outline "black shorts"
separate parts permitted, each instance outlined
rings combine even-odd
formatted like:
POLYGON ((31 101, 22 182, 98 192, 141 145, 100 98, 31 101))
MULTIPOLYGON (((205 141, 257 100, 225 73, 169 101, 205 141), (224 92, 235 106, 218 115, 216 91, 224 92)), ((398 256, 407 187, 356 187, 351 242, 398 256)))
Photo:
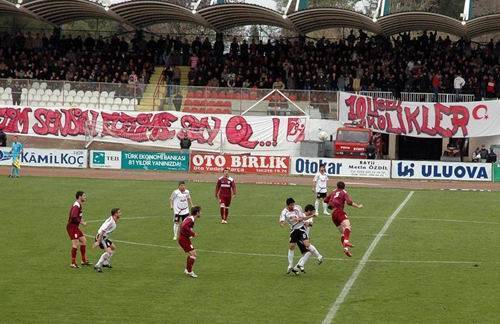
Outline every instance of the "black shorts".
POLYGON ((292 231, 290 234, 290 243, 298 243, 308 239, 308 235, 306 229, 303 227, 302 227, 292 231))
POLYGON ((327 194, 326 192, 324 193, 322 193, 318 192, 317 195, 317 199, 324 198, 322 199, 326 198, 327 194))
POLYGON ((174 217, 174 222, 184 221, 185 218, 189 216, 189 214, 179 215, 180 214, 175 214, 174 217))
POLYGON ((300 240, 297 244, 298 247, 302 254, 304 254, 309 251, 305 246, 303 242, 301 241, 300 240))
MULTIPOLYGON (((99 243, 99 248, 101 249, 105 249, 105 247, 108 248, 112 246, 113 242, 107 238, 103 238, 105 239, 101 239, 101 241, 99 243)), ((95 241, 97 241, 97 237, 96 236, 95 241)))

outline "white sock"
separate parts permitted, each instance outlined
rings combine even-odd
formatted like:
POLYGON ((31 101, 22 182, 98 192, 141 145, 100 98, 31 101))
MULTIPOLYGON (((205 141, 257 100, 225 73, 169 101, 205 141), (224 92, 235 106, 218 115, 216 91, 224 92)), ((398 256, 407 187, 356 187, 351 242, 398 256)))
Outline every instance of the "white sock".
POLYGON ((174 223, 173 228, 174 237, 177 238, 178 235, 179 225, 178 223, 174 223))
POLYGON ((315 247, 314 245, 310 244, 308 249, 309 249, 310 252, 313 253, 316 258, 321 258, 321 254, 319 252, 315 247))
POLYGON ((97 264, 95 265, 99 267, 103 265, 105 261, 106 262, 107 262, 109 257, 110 257, 108 253, 109 252, 104 252, 101 256, 97 264))
POLYGON ((108 252, 108 256, 109 254, 108 258, 103 261, 103 265, 110 265, 111 263, 111 259, 114 254, 114 252, 108 252))
POLYGON ((293 267, 294 251, 295 250, 288 250, 288 256, 289 268, 292 268, 293 267))
POLYGON ((318 207, 319 209, 319 201, 317 198, 315 201, 315 209, 317 213, 319 211, 318 207))
POLYGON ((301 258, 298 263, 297 265, 301 265, 299 266, 304 267, 305 264, 308 260, 311 254, 311 252, 306 252, 301 258))
POLYGON ((323 207, 324 213, 328 213, 328 205, 327 204, 323 202, 323 207))

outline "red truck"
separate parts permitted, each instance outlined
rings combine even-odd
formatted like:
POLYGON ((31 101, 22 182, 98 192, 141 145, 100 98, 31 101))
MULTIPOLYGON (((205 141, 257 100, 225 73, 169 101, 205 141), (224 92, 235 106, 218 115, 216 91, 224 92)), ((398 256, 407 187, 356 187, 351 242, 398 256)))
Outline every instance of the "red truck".
POLYGON ((344 126, 337 129, 336 139, 334 142, 334 156, 337 158, 345 158, 366 159, 366 148, 373 137, 373 134, 371 130, 360 125, 354 124, 344 124, 344 126))

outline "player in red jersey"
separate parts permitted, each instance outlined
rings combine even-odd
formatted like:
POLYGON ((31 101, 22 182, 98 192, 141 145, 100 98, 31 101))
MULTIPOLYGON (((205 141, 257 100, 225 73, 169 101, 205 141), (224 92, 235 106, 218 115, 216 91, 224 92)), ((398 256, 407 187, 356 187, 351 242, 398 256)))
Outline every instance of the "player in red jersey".
POLYGON ((193 231, 195 220, 201 216, 201 207, 196 206, 191 208, 190 215, 184 219, 181 225, 178 242, 184 251, 188 254, 186 263, 186 267, 184 271, 185 274, 193 278, 197 278, 197 275, 193 271, 193 266, 195 262, 197 255, 196 251, 191 242, 190 238, 198 236, 198 234, 193 231))
POLYGON ((86 194, 82 191, 78 191, 75 196, 76 200, 72 206, 69 215, 68 222, 66 228, 69 237, 72 242, 71 257, 71 268, 79 268, 76 262, 76 258, 78 249, 78 246, 80 246, 81 258, 81 264, 86 266, 90 265, 90 264, 86 256, 86 239, 83 233, 78 226, 82 225, 86 226, 86 224, 82 217, 83 211, 83 203, 85 203, 87 199, 86 194))
POLYGON ((218 199, 220 206, 221 224, 227 224, 227 220, 229 215, 229 208, 231 201, 232 197, 236 195, 236 187, 235 182, 233 178, 228 176, 229 168, 224 168, 224 176, 220 177, 217 182, 215 190, 215 195, 216 199, 218 199))
POLYGON ((352 199, 345 189, 345 183, 340 180, 337 184, 337 189, 328 195, 323 201, 328 204, 330 209, 332 209, 332 220, 335 225, 339 230, 341 234, 341 243, 344 249, 344 253, 349 257, 353 256, 349 248, 353 246, 349 241, 349 237, 352 230, 350 222, 347 215, 344 210, 345 204, 352 206, 356 208, 361 208, 364 206, 361 204, 353 203, 352 199))

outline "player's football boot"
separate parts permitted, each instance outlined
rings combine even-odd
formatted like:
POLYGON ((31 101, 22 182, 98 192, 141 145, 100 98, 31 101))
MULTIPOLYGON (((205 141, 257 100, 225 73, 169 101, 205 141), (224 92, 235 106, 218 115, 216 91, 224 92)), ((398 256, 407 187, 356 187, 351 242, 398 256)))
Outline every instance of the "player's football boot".
POLYGON ((111 270, 112 266, 111 264, 103 264, 102 267, 105 268, 110 268, 111 270))
POLYGON ((173 237, 173 241, 176 241, 177 239, 177 237, 173 237))
POLYGON ((76 269, 78 269, 80 267, 76 264, 71 264, 70 267, 76 269))
POLYGON ((322 256, 320 256, 317 261, 317 264, 320 265, 323 263, 324 259, 324 257, 322 256))
POLYGON ((299 271, 303 273, 305 273, 305 269, 304 266, 298 265, 295 267, 295 270, 299 271))
POLYGON ((94 265, 94 270, 100 273, 102 272, 102 267, 96 265, 95 267, 94 265))
POLYGON ((189 272, 186 274, 190 277, 195 278, 199 277, 192 271, 190 272, 189 272))
POLYGON ((344 249, 344 254, 349 257, 352 257, 352 253, 350 251, 346 246, 344 249))
POLYGON ((327 216, 330 216, 330 213, 328 211, 324 211, 323 214, 327 216))
POLYGON ((296 275, 300 274, 299 273, 299 271, 298 271, 292 267, 289 267, 287 270, 286 274, 290 274, 292 273, 296 275))
POLYGON ((85 266, 89 266, 92 264, 87 260, 80 263, 82 264, 80 265, 85 266))

